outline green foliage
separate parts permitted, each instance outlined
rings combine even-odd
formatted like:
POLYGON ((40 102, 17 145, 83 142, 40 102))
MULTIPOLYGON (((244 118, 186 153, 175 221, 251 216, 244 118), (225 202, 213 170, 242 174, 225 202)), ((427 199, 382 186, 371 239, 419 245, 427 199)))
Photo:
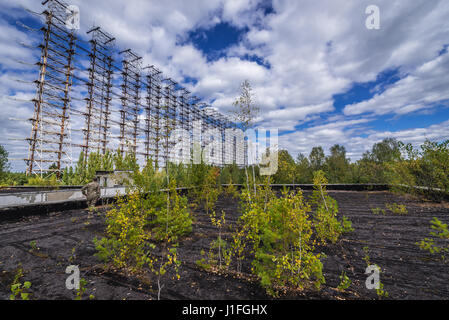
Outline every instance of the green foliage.
POLYGON ((204 270, 208 270, 207 271, 211 270, 212 266, 208 261, 209 260, 210 262, 211 258, 213 261, 213 256, 211 256, 212 247, 211 247, 209 252, 209 256, 207 257, 206 258, 206 253, 204 249, 202 249, 200 253, 201 253, 202 258, 198 260, 195 262, 198 267, 204 270))
POLYGON ((309 214, 311 207, 305 202, 301 192, 290 192, 284 191, 282 197, 275 197, 269 186, 269 179, 263 188, 259 190, 258 195, 253 201, 249 202, 248 191, 244 189, 242 193, 242 199, 247 205, 242 205, 243 213, 239 220, 239 228, 233 238, 233 247, 234 255, 238 261, 238 270, 247 248, 252 258, 252 272, 259 277, 262 286, 273 296, 277 296, 281 288, 289 286, 302 288, 313 284, 317 289, 325 281, 322 272, 322 264, 320 260, 320 254, 313 253, 314 247, 312 223, 309 214))
MULTIPOLYGON (((352 163, 346 156, 346 151, 344 147, 338 144, 331 147, 327 157, 322 147, 313 147, 308 157, 298 154, 295 162, 290 154, 285 150, 280 150, 278 156, 278 170, 273 177, 273 183, 295 183, 308 184, 313 183, 313 171, 322 170, 329 183, 376 183, 392 185, 394 191, 407 192, 419 195, 423 195, 432 200, 441 200, 449 191, 449 141, 439 142, 426 141, 418 150, 410 144, 406 145, 392 138, 388 138, 373 145, 372 149, 364 153, 361 159, 352 163)), ((82 185, 92 181, 96 171, 120 170, 134 172, 139 172, 136 156, 131 153, 116 152, 92 153, 87 158, 82 152, 76 166, 64 168, 59 182, 54 174, 27 177, 25 173, 13 173, 7 171, 7 151, 0 149, 0 160, 3 153, 4 165, 0 172, 0 186, 28 185, 45 186, 72 185, 82 185)), ((169 176, 177 181, 179 185, 184 187, 203 186, 208 172, 213 167, 202 163, 189 165, 169 163, 165 173, 154 167, 154 173, 160 177, 169 176)), ((257 192, 254 185, 260 180, 258 176, 258 166, 254 167, 255 179, 252 175, 252 167, 239 168, 235 163, 221 167, 217 185, 227 184, 231 181, 235 184, 252 185, 254 190, 249 190, 249 196, 254 197, 257 192)), ((250 128, 254 112, 241 113, 242 119, 241 126, 250 128)), ((201 187, 190 191, 190 195, 197 203, 201 203, 203 191, 201 187)), ((162 187, 168 187, 167 183, 162 178, 162 187)), ((252 109, 246 104, 246 110, 252 109)))
POLYGON ((384 284, 381 282, 380 277, 381 273, 382 275, 382 269, 377 265, 376 265, 379 271, 379 288, 376 289, 376 293, 379 298, 386 298, 390 295, 389 294, 384 288, 384 284))
POLYGON ((352 226, 352 222, 346 217, 344 216, 342 217, 341 226, 341 231, 344 235, 344 233, 349 233, 354 231, 355 230, 352 226))
POLYGON ((384 288, 384 284, 379 280, 379 287, 380 288, 376 289, 376 292, 379 298, 386 297, 384 298, 388 298, 389 294, 384 288))
POLYGON ((36 251, 40 249, 37 247, 37 244, 35 240, 34 240, 29 243, 29 244, 31 248, 30 250, 32 251, 36 251))
POLYGON ((154 227, 153 231, 155 239, 159 241, 165 240, 171 243, 176 242, 180 236, 188 234, 192 231, 192 219, 189 211, 187 207, 187 198, 180 196, 176 189, 176 181, 171 179, 170 186, 170 190, 168 194, 168 200, 169 204, 166 208, 162 208, 155 212, 156 218, 152 223, 154 227))
POLYGON ((219 170, 216 168, 212 167, 208 170, 206 178, 204 182, 202 190, 202 194, 204 202, 204 206, 208 215, 212 209, 213 211, 220 192, 220 186, 216 183, 218 182, 219 170))
MULTIPOLYGON (((380 298, 389 296, 388 292, 385 289, 384 291, 384 286, 382 282, 380 280, 380 276, 382 272, 382 269, 376 264, 373 265, 376 266, 379 271, 379 288, 376 289, 376 293, 378 296, 380 298)), ((371 266, 372 264, 370 260, 369 251, 369 247, 366 246, 362 248, 365 254, 365 257, 362 258, 365 262, 367 266, 371 266)))
POLYGON ((118 170, 136 172, 139 168, 135 155, 131 153, 126 153, 125 155, 119 150, 115 153, 107 151, 103 154, 99 152, 94 152, 90 153, 87 159, 83 151, 80 153, 77 164, 74 168, 70 167, 66 167, 63 171, 61 180, 64 185, 83 185, 93 180, 97 171, 109 171, 118 170))
MULTIPOLYGON (((334 199, 327 195, 325 188, 326 181, 323 171, 315 173, 315 190, 309 203, 305 201, 300 190, 288 192, 285 188, 279 198, 271 189, 271 177, 266 177, 262 184, 257 187, 257 192, 253 192, 251 187, 244 186, 240 195, 241 199, 240 205, 242 214, 238 221, 237 228, 233 234, 229 252, 236 261, 237 272, 241 272, 243 259, 251 259, 251 272, 259 278, 261 284, 270 295, 277 296, 282 291, 289 287, 300 288, 315 286, 318 290, 325 281, 322 271, 321 254, 314 253, 317 238, 336 242, 342 233, 353 231, 352 224, 345 216, 341 221, 337 220, 338 207, 334 199), (316 209, 312 215, 312 204, 316 209)), ((210 268, 214 261, 198 260, 201 266, 210 268)))
POLYGON ((446 262, 446 254, 449 250, 449 244, 447 240, 449 239, 449 232, 448 225, 441 222, 438 218, 434 217, 431 221, 431 228, 435 231, 431 231, 429 235, 433 237, 426 238, 416 243, 420 248, 422 250, 428 251, 432 254, 440 254, 441 259, 446 262))
POLYGON ((227 184, 231 182, 233 183, 231 184, 241 184, 243 183, 245 178, 244 175, 244 170, 239 168, 236 163, 232 163, 234 164, 226 165, 222 168, 221 167, 220 176, 220 181, 219 179, 220 184, 227 184))
POLYGON ((301 192, 285 194, 280 198, 274 198, 269 202, 265 212, 256 207, 247 214, 243 219, 247 219, 249 226, 254 226, 248 236, 253 242, 255 257, 252 270, 261 278, 261 283, 270 294, 277 295, 274 287, 290 285, 302 288, 309 279, 314 278, 314 284, 318 289, 324 281, 322 274, 322 266, 319 254, 313 254, 312 229, 308 213, 310 208, 304 201, 301 192))
POLYGON ((374 144, 371 151, 368 151, 363 154, 363 160, 373 162, 379 164, 391 162, 399 159, 401 155, 400 148, 402 143, 393 138, 385 138, 382 142, 374 144))
POLYGON ((320 170, 322 170, 324 166, 325 161, 325 157, 323 148, 320 146, 316 147, 313 147, 309 155, 310 168, 312 172, 320 170))
POLYGON ((225 189, 225 193, 229 196, 230 196, 235 199, 239 197, 239 193, 237 188, 232 182, 232 180, 231 179, 228 183, 228 184, 225 189))
POLYGON ((3 186, 19 186, 24 185, 28 182, 28 178, 24 172, 3 172, 0 176, 0 187, 3 186))
POLYGON ((19 299, 24 300, 29 300, 30 292, 26 292, 31 288, 31 282, 27 281, 26 281, 22 283, 20 279, 24 276, 23 274, 23 270, 21 266, 19 266, 19 267, 10 288, 11 288, 11 291, 10 300, 15 300, 19 299))
POLYGON ((151 267, 154 261, 150 256, 150 250, 154 249, 155 245, 149 242, 152 236, 151 231, 146 228, 150 222, 158 217, 158 213, 166 207, 166 201, 163 194, 159 191, 161 186, 163 177, 156 173, 151 161, 149 161, 141 171, 136 171, 133 176, 135 184, 129 188, 127 197, 118 197, 114 208, 106 213, 106 221, 107 225, 106 236, 101 239, 94 239, 97 251, 97 256, 102 260, 106 262, 110 262, 117 267, 122 268, 130 268, 136 271, 146 265, 151 267))
POLYGON ((0 146, 0 179, 3 179, 3 177, 6 172, 9 168, 8 159, 9 154, 6 150, 1 144, 0 146))
POLYGON ((419 150, 414 148, 411 144, 400 144, 402 153, 406 155, 397 161, 389 163, 390 176, 389 174, 390 182, 395 186, 395 190, 404 191, 417 194, 421 194, 433 200, 441 200, 442 197, 449 192, 449 140, 439 143, 426 140, 419 150), (420 188, 409 188, 409 186, 417 186, 420 188), (439 192, 434 189, 439 189, 439 192))
POLYGON ((209 264, 205 258, 200 258, 202 259, 196 260, 195 264, 200 268, 206 270, 210 270, 211 268, 210 262, 209 264))
POLYGON ((131 152, 124 153, 119 149, 113 156, 113 161, 115 168, 115 170, 122 171, 132 171, 134 172, 140 169, 137 163, 137 159, 135 154, 131 152))
POLYGON ((361 258, 366 262, 367 266, 371 265, 369 253, 369 247, 365 246, 362 250, 363 250, 365 254, 364 258, 361 258))
POLYGON ((273 174, 273 179, 274 183, 279 184, 294 184, 296 175, 296 164, 294 160, 288 152, 287 150, 280 150, 278 153, 278 169, 274 175, 273 174))
POLYGON ((82 298, 86 290, 87 281, 83 278, 81 278, 79 282, 79 289, 76 290, 76 295, 75 300, 82 300, 82 298))
POLYGON ((106 236, 101 239, 94 239, 97 251, 96 255, 103 261, 112 263, 116 267, 136 272, 146 267, 157 276, 158 292, 158 300, 164 285, 160 282, 170 268, 175 272, 174 278, 180 279, 179 270, 180 262, 178 258, 177 249, 179 237, 192 231, 192 220, 187 207, 187 198, 179 195, 176 189, 176 180, 165 176, 169 182, 169 191, 163 194, 160 190, 165 175, 153 167, 152 161, 148 161, 146 165, 141 171, 135 170, 133 174, 134 185, 128 187, 127 197, 118 197, 115 207, 106 214, 106 236), (156 244, 161 248, 157 253, 156 244))
POLYGON ((259 108, 254 104, 254 99, 251 86, 248 80, 246 80, 240 84, 240 95, 233 104, 235 108, 234 113, 237 123, 239 123, 243 131, 246 131, 247 129, 251 128, 254 123, 254 120, 257 116, 259 112, 259 108))
POLYGON ((28 178, 28 183, 25 185, 30 186, 57 186, 61 185, 61 183, 57 178, 55 174, 51 174, 51 175, 46 177, 42 177, 39 175, 35 175, 28 178))
MULTIPOLYGON (((217 265, 220 271, 224 265, 227 269, 231 263, 232 255, 232 249, 228 248, 228 244, 226 240, 222 238, 222 229, 226 224, 225 213, 223 210, 220 218, 216 217, 215 211, 214 210, 210 216, 213 227, 214 226, 219 230, 219 234, 216 240, 212 241, 209 252, 207 265, 203 265, 203 267, 208 265, 209 269, 212 265, 217 265)), ((201 262, 204 264, 202 260, 201 262)))
POLYGON ((339 276, 340 280, 340 283, 337 288, 338 290, 343 291, 349 288, 352 282, 346 274, 346 272, 342 271, 341 275, 339 276))
POLYGON ((346 218, 344 216, 342 222, 338 221, 337 217, 338 213, 338 205, 335 199, 334 199, 327 194, 326 187, 327 181, 324 176, 324 172, 322 170, 314 172, 314 190, 311 199, 311 203, 315 205, 316 207, 313 218, 314 226, 318 238, 324 243, 327 241, 334 243, 338 240, 342 233, 352 231, 352 223, 346 218))
POLYGON ((386 213, 385 209, 377 208, 372 208, 371 210, 373 214, 378 215, 379 215, 381 212, 384 216, 386 213))
POLYGON ((97 251, 96 255, 102 260, 106 262, 110 261, 115 266, 121 268, 129 268, 134 271, 141 268, 145 265, 151 265, 153 261, 149 257, 149 249, 153 247, 145 242, 150 239, 150 232, 145 230, 146 218, 153 213, 151 208, 142 206, 141 198, 137 192, 128 195, 127 201, 122 198, 117 198, 117 202, 116 207, 106 213, 106 221, 107 225, 106 232, 106 237, 99 239, 95 238, 94 241, 97 251))
POLYGON ((89 181, 87 173, 87 165, 85 161, 85 156, 83 151, 81 151, 77 164, 74 171, 71 167, 69 168, 64 170, 63 175, 63 181, 68 181, 66 182, 70 185, 81 185, 85 184, 89 181))
POLYGON ((200 204, 203 199, 203 188, 205 184, 206 177, 209 167, 202 161, 198 164, 191 164, 191 171, 190 182, 189 187, 193 187, 189 191, 189 195, 195 203, 200 204))
POLYGON ((399 160, 401 155, 400 147, 401 143, 392 138, 387 138, 381 142, 374 144, 371 151, 368 151, 363 154, 362 159, 351 165, 351 182, 356 183, 390 183, 391 176, 390 167, 391 163, 399 160))
POLYGON ((392 204, 387 203, 386 206, 386 208, 392 212, 392 213, 400 215, 405 215, 409 212, 408 211, 405 205, 400 205, 396 203, 392 203, 392 204))
POLYGON ((165 172, 168 172, 170 179, 172 179, 176 180, 177 184, 180 186, 186 187, 190 187, 191 183, 192 167, 189 165, 181 164, 183 163, 177 164, 169 162, 165 172))
POLYGON ((331 154, 326 158, 325 163, 325 168, 328 178, 334 183, 345 183, 349 182, 349 160, 346 156, 346 151, 345 147, 337 144, 330 148, 331 154))
POLYGON ((158 296, 158 301, 160 298, 160 292, 164 286, 160 283, 162 277, 166 274, 169 268, 172 267, 175 274, 174 278, 180 280, 179 269, 181 262, 178 258, 176 244, 172 247, 166 247, 163 253, 163 257, 154 257, 154 262, 151 269, 158 277, 158 285, 159 289, 158 296))
POLYGON ((154 206, 159 207, 163 205, 161 201, 161 196, 159 192, 166 184, 166 173, 162 171, 157 170, 154 165, 152 160, 148 160, 142 170, 138 170, 134 172, 132 176, 133 182, 132 186, 128 187, 142 195, 141 202, 147 200, 151 202, 146 204, 147 207, 154 206))
POLYGON ((195 187, 191 190, 191 194, 194 200, 197 204, 202 204, 208 215, 209 215, 210 211, 214 209, 216 202, 221 191, 218 183, 219 173, 219 169, 215 167, 207 166, 202 164, 197 166, 194 170, 200 170, 203 172, 194 174, 195 178, 194 181, 196 182, 195 187))
POLYGON ((303 184, 311 183, 313 179, 313 172, 311 169, 311 165, 308 158, 301 153, 297 155, 296 164, 296 170, 295 179, 296 183, 303 184))

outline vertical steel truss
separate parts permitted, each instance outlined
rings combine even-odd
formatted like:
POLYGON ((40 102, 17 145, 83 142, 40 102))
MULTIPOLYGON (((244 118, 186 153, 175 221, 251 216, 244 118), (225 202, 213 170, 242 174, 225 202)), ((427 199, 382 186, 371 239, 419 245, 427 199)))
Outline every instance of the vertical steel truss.
POLYGON ((48 0, 43 2, 48 8, 41 14, 45 16, 45 26, 41 29, 43 33, 43 41, 40 46, 41 52, 39 79, 35 81, 37 86, 32 123, 31 136, 28 140, 30 145, 27 161, 29 174, 53 171, 59 174, 64 168, 63 164, 72 162, 70 150, 72 146, 80 147, 86 158, 92 152, 106 153, 114 144, 123 152, 132 152, 146 160, 152 159, 157 167, 163 167, 170 161, 193 159, 194 132, 201 133, 200 144, 203 149, 211 142, 221 142, 211 149, 209 158, 214 165, 220 166, 234 162, 239 162, 236 156, 244 147, 228 130, 236 128, 236 124, 214 109, 203 103, 198 98, 169 78, 164 79, 162 72, 154 66, 142 67, 142 58, 130 49, 119 52, 121 59, 115 59, 115 39, 99 27, 95 27, 89 30, 90 40, 82 47, 83 40, 77 39, 74 33, 65 27, 67 5, 60 0, 48 0), (84 120, 83 137, 83 142, 79 144, 71 141, 70 115, 82 116, 84 120), (71 95, 72 79, 88 88, 83 100, 71 95), (71 109, 71 99, 85 102, 82 110, 71 109), (89 60, 89 67, 84 67, 83 63, 73 64, 80 51, 84 53, 86 58, 80 56, 79 60, 89 60), (170 153, 176 143, 190 141, 182 145, 179 154, 170 153), (174 129, 181 129, 182 135, 178 140, 171 138, 174 129), (118 135, 113 136, 111 126, 118 129, 118 135), (201 120, 201 129, 196 127, 201 120), (114 80, 114 74, 121 76, 114 80), (212 133, 205 137, 206 132, 212 133))
POLYGON ((123 67, 122 72, 122 94, 121 98, 122 106, 120 112, 120 135, 119 140, 120 150, 123 152, 130 152, 137 153, 139 124, 139 115, 141 111, 140 91, 141 85, 141 59, 143 58, 128 49, 119 53, 124 55, 122 62, 123 67))
POLYGON ((34 115, 30 120, 32 124, 31 135, 28 140, 30 145, 27 159, 25 159, 28 165, 27 174, 42 174, 46 172, 56 172, 59 177, 63 163, 71 163, 70 141, 66 141, 67 136, 70 136, 69 120, 70 104, 70 91, 72 83, 73 61, 76 37, 73 32, 65 28, 66 6, 62 1, 50 0, 43 3, 47 5, 47 9, 42 13, 45 17, 45 26, 41 29, 44 35, 42 44, 39 46, 41 50, 41 59, 38 65, 40 69, 39 78, 36 82, 37 86, 36 96, 34 100, 34 115))
POLYGON ((151 93, 147 97, 147 103, 151 103, 151 105, 148 105, 147 114, 147 122, 149 126, 151 123, 151 128, 152 129, 148 128, 149 134, 151 129, 153 132, 153 136, 148 135, 146 145, 152 146, 152 158, 156 167, 159 167, 161 163, 161 153, 160 153, 162 134, 162 125, 161 121, 162 115, 162 105, 161 107, 162 99, 162 72, 153 66, 149 66, 149 72, 147 76, 147 93, 149 89, 151 93))
POLYGON ((164 79, 165 84, 164 89, 164 104, 162 108, 163 116, 163 130, 162 134, 163 146, 163 159, 164 167, 170 159, 170 153, 175 143, 171 138, 171 132, 175 129, 176 125, 176 113, 177 103, 176 90, 177 82, 176 82, 170 78, 166 78, 168 79, 164 79))
POLYGON ((146 161, 152 159, 157 166, 158 164, 159 136, 160 130, 160 116, 159 112, 160 98, 160 75, 162 72, 153 66, 148 66, 143 69, 147 69, 147 73, 145 77, 146 96, 145 115, 145 128, 144 126, 145 140, 144 144, 145 148, 143 154, 146 161))
POLYGON ((115 39, 99 28, 101 27, 94 27, 86 33, 92 34, 90 42, 90 65, 88 69, 89 77, 87 85, 88 95, 85 99, 87 101, 85 115, 84 142, 82 148, 86 161, 90 151, 106 154, 108 141, 110 109, 112 84, 112 76, 113 72, 112 67, 113 60, 112 55, 113 44, 115 39))

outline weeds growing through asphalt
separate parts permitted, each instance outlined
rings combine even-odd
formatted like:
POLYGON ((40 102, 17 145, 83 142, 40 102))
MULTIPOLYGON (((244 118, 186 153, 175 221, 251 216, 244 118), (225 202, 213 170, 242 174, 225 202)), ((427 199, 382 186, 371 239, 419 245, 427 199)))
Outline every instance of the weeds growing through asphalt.
POLYGON ((234 199, 237 199, 239 197, 239 193, 235 185, 233 184, 231 178, 229 182, 225 189, 225 193, 229 196, 230 196, 234 199))
POLYGON ((448 225, 441 222, 438 218, 435 217, 430 221, 431 225, 431 229, 434 229, 428 234, 432 237, 427 237, 419 242, 415 243, 421 248, 419 249, 427 251, 433 254, 439 254, 441 259, 446 263, 446 255, 449 250, 449 232, 448 225))
POLYGON ((248 259, 251 263, 251 273, 257 276, 269 295, 278 296, 280 292, 286 288, 303 288, 312 286, 318 289, 325 281, 322 271, 321 254, 314 252, 317 238, 321 240, 324 245, 326 240, 335 243, 343 233, 353 231, 350 221, 344 217, 339 222, 337 218, 338 210, 335 200, 328 195, 325 188, 327 182, 322 172, 316 172, 314 193, 310 202, 305 201, 301 191, 283 191, 279 198, 270 188, 271 180, 269 176, 254 190, 252 183, 243 186, 240 196, 240 205, 242 214, 232 235, 231 246, 226 250, 221 246, 228 245, 221 237, 221 223, 225 219, 216 219, 214 212, 211 217, 212 224, 219 228, 219 238, 211 243, 208 262, 204 257, 196 262, 198 266, 207 269, 218 263, 220 267, 229 267, 231 261, 235 261, 236 271, 241 274, 243 261, 248 259), (221 262, 221 252, 226 263, 221 262), (317 208, 313 213, 312 204, 317 208), (218 256, 214 253, 218 249, 218 256))
POLYGON ((31 249, 30 250, 31 252, 39 250, 39 247, 38 249, 37 244, 35 240, 31 241, 29 244, 31 249))
POLYGON ((408 214, 408 211, 405 205, 401 205, 396 203, 392 203, 392 204, 387 203, 386 206, 386 208, 392 212, 394 214, 400 215, 404 215, 408 214))
POLYGON ((168 192, 164 193, 160 191, 161 183, 152 166, 149 162, 142 171, 134 173, 134 187, 130 189, 126 198, 118 197, 115 207, 106 213, 106 236, 100 239, 94 239, 97 251, 96 255, 102 260, 120 269, 134 273, 146 270, 151 272, 157 277, 158 299, 164 286, 162 280, 169 270, 173 271, 175 280, 181 278, 178 271, 181 263, 178 257, 177 249, 179 238, 192 231, 192 221, 190 213, 187 207, 187 199, 179 194, 176 188, 176 183, 174 179, 169 180, 167 175, 168 192))
POLYGON ((349 288, 352 282, 351 281, 348 276, 347 276, 345 271, 342 271, 341 275, 339 276, 340 280, 340 284, 338 285, 337 289, 341 291, 344 291, 349 288))
MULTIPOLYGON (((384 286, 380 279, 380 277, 382 273, 382 269, 376 264, 374 264, 379 272, 379 279, 378 288, 376 288, 376 293, 379 299, 383 298, 383 297, 387 298, 389 296, 388 292, 384 289, 384 286)), ((362 248, 365 254, 364 258, 362 258, 366 263, 367 267, 373 265, 371 262, 369 254, 369 247, 366 246, 362 248)))
POLYGON ((30 294, 28 291, 31 287, 31 282, 29 281, 21 282, 21 278, 24 276, 22 267, 19 264, 19 267, 10 288, 11 288, 11 291, 10 300, 29 300, 30 294))
POLYGON ((377 208, 371 208, 372 213, 376 215, 380 215, 378 214, 382 213, 382 215, 386 215, 386 213, 385 209, 377 208))
POLYGON ((314 190, 311 199, 311 203, 315 205, 316 209, 313 216, 313 221, 317 236, 324 245, 328 241, 335 243, 340 237, 344 233, 352 232, 353 230, 351 221, 343 216, 341 222, 337 220, 338 209, 338 205, 336 201, 327 194, 326 188, 327 180, 324 175, 324 172, 320 170, 314 173, 314 190))

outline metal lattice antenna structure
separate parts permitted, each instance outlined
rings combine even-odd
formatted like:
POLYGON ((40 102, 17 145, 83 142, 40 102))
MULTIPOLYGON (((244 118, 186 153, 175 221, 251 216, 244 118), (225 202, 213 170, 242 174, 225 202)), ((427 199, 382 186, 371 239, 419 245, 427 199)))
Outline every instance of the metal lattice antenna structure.
POLYGON ((180 161, 186 163, 190 161, 190 144, 189 142, 191 138, 191 134, 190 133, 192 129, 191 124, 190 118, 189 99, 190 101, 189 95, 192 93, 183 87, 180 92, 180 113, 179 117, 181 133, 181 137, 180 138, 182 146, 179 151, 180 155, 180 161))
POLYGON ((86 33, 91 34, 90 47, 90 65, 88 69, 89 75, 89 79, 87 85, 88 95, 85 99, 87 102, 84 114, 85 118, 84 141, 82 148, 86 162, 89 153, 93 151, 104 154, 106 153, 107 149, 109 129, 110 106, 111 102, 112 76, 113 72, 112 67, 113 60, 112 53, 115 38, 102 31, 100 27, 94 27, 86 33))
POLYGON ((145 158, 145 161, 152 159, 157 167, 158 166, 160 131, 160 99, 161 81, 160 76, 162 72, 152 65, 144 68, 148 71, 145 77, 146 94, 145 117, 145 126, 143 130, 145 134, 145 145, 143 154, 145 158))
POLYGON ((38 81, 36 79, 37 89, 36 96, 34 100, 34 114, 31 120, 32 124, 31 135, 29 139, 29 152, 26 161, 28 166, 27 174, 42 174, 46 172, 56 172, 59 177, 62 168, 62 164, 71 162, 70 141, 67 141, 70 109, 70 92, 72 83, 73 63, 73 56, 75 52, 75 45, 76 37, 73 30, 68 30, 65 25, 67 5, 63 1, 51 0, 42 2, 48 7, 42 14, 46 17, 45 26, 41 29, 44 35, 42 44, 39 46, 41 50, 41 59, 38 65, 40 69, 38 81))
POLYGON ((168 163, 170 152, 175 142, 170 139, 170 136, 176 125, 176 109, 177 101, 175 93, 177 82, 169 78, 164 79, 165 84, 164 89, 164 106, 162 107, 163 115, 163 139, 164 143, 163 148, 164 148, 163 159, 164 166, 168 163))
POLYGON ((142 69, 142 58, 130 49, 121 51, 117 50, 114 37, 97 26, 91 28, 87 33, 88 40, 77 38, 73 30, 67 29, 66 22, 71 8, 60 0, 47 0, 42 3, 47 7, 43 13, 30 12, 45 19, 41 31, 22 24, 27 31, 44 33, 40 47, 41 60, 37 64, 39 68, 39 78, 35 82, 37 86, 33 116, 30 120, 32 124, 27 161, 27 173, 32 174, 48 172, 56 172, 59 176, 65 165, 72 164, 72 147, 77 147, 76 152, 83 152, 84 156, 81 160, 85 163, 92 152, 104 154, 111 150, 134 153, 139 161, 152 159, 157 167, 164 167, 170 161, 187 163, 193 160, 196 164, 198 151, 193 148, 204 148, 208 145, 209 158, 214 165, 220 166, 234 162, 241 166, 240 156, 244 143, 231 132, 236 124, 206 104, 152 65, 142 69), (176 139, 172 134, 176 128, 176 139))
POLYGON ((139 114, 141 110, 140 101, 141 75, 141 60, 142 58, 129 49, 119 52, 125 57, 122 61, 123 68, 122 71, 122 95, 121 99, 122 103, 120 122, 120 140, 119 144, 121 152, 132 152, 136 154, 137 150, 139 118, 139 114))

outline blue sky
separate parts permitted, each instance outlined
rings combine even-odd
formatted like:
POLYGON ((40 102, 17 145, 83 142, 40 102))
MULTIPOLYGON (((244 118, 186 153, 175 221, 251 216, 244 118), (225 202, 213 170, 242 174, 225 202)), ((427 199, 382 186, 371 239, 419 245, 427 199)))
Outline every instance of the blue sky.
MULTIPOLYGON (((292 0, 259 1, 255 0, 165 1, 95 1, 66 1, 79 6, 81 14, 81 29, 78 34, 83 39, 87 39, 86 30, 93 25, 99 25, 116 37, 118 49, 131 48, 142 56, 145 64, 152 64, 223 113, 229 112, 238 93, 239 84, 248 78, 254 90, 255 100, 261 111, 256 125, 267 129, 275 128, 280 130, 279 145, 296 157, 298 153, 308 154, 313 146, 321 145, 327 153, 332 145, 338 143, 345 146, 351 159, 356 160, 375 143, 390 136, 419 146, 426 138, 438 141, 449 139, 449 54, 447 48, 449 41, 449 2, 442 0, 387 0, 371 1, 322 0, 318 1, 292 0), (380 30, 369 30, 365 27, 366 7, 373 4, 380 8, 380 30)), ((23 6, 40 13, 43 9, 38 1, 24 0, 12 2, 0 0, 0 98, 2 102, 0 125, 2 141, 13 158, 26 158, 27 146, 15 139, 27 137, 30 131, 29 123, 9 120, 9 118, 25 119, 32 116, 32 104, 25 101, 34 96, 34 87, 14 80, 19 79, 32 81, 37 78, 37 70, 20 64, 16 60, 37 61, 40 51, 22 46, 18 43, 39 44, 39 35, 27 32, 16 21, 37 26, 39 21, 23 10, 23 6)), ((23 161, 13 161, 13 168, 20 170, 24 168, 23 161)), ((74 120, 74 127, 83 127, 82 119, 74 120)), ((74 88, 78 94, 82 94, 83 88, 74 88)))

